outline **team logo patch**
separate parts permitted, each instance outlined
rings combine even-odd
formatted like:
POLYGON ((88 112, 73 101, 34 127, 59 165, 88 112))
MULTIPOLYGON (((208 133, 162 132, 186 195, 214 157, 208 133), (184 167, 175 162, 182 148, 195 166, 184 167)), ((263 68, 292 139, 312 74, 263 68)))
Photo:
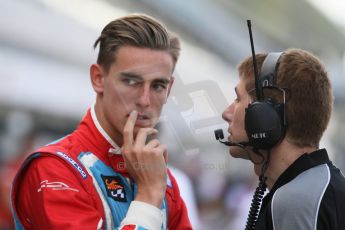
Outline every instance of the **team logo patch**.
POLYGON ((116 201, 123 202, 127 202, 125 191, 125 188, 120 177, 116 176, 107 176, 101 175, 103 181, 107 192, 108 197, 110 197, 116 201))
POLYGON ((62 182, 48 182, 48 180, 43 180, 45 181, 41 181, 40 186, 37 191, 37 192, 41 192, 43 189, 60 190, 70 190, 75 192, 79 192, 79 190, 74 188, 69 187, 68 185, 62 182))

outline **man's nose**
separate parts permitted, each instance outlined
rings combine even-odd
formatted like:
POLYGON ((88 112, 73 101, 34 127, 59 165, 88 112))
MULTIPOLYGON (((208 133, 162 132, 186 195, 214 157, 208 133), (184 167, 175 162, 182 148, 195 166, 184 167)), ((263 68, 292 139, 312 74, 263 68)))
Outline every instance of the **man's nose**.
POLYGON ((150 100, 151 100, 150 96, 151 98, 150 86, 146 85, 143 85, 140 91, 138 96, 137 103, 139 106, 146 107, 150 105, 150 100))
POLYGON ((228 122, 230 121, 230 116, 232 112, 232 104, 231 104, 223 111, 222 116, 223 119, 228 122))
POLYGON ((222 116, 223 120, 228 121, 227 114, 227 109, 223 111, 222 116))

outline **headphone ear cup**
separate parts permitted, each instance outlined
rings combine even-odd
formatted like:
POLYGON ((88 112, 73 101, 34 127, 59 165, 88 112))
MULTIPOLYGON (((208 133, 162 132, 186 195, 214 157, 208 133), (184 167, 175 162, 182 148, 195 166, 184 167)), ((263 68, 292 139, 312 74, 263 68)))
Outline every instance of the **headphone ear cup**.
POLYGON ((271 100, 267 100, 263 101, 255 101, 248 106, 245 113, 245 129, 250 142, 253 147, 260 149, 270 149, 275 145, 281 140, 285 133, 285 125, 283 121, 283 115, 284 113, 283 108, 285 107, 280 105, 282 104, 272 102, 271 100))

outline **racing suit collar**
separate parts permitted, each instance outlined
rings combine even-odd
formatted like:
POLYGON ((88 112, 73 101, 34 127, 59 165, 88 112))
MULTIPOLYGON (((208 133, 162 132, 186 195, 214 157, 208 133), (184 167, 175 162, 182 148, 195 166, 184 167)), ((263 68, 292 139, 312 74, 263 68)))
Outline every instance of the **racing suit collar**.
POLYGON ((97 116, 95 110, 95 106, 93 105, 90 110, 92 120, 98 131, 107 141, 111 146, 112 147, 108 149, 109 154, 110 153, 117 154, 121 154, 121 149, 115 142, 106 132, 102 127, 97 118, 97 116))
POLYGON ((101 126, 97 119, 96 115, 94 111, 93 105, 87 112, 81 122, 77 130, 76 129, 76 134, 80 137, 84 145, 87 145, 88 147, 97 157, 110 166, 116 171, 127 175, 127 169, 126 171, 123 158, 121 154, 120 148, 109 136, 104 130, 101 126))

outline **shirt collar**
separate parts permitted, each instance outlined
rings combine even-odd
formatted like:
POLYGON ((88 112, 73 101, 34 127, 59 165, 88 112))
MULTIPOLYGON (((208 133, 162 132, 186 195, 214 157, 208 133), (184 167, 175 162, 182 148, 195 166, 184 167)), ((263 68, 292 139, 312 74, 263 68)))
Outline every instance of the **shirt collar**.
POLYGON ((326 149, 320 149, 310 153, 306 153, 301 156, 288 167, 279 177, 273 186, 269 194, 274 194, 275 191, 282 186, 286 184, 292 180, 304 171, 316 166, 319 165, 327 163, 330 161, 327 153, 326 149))

